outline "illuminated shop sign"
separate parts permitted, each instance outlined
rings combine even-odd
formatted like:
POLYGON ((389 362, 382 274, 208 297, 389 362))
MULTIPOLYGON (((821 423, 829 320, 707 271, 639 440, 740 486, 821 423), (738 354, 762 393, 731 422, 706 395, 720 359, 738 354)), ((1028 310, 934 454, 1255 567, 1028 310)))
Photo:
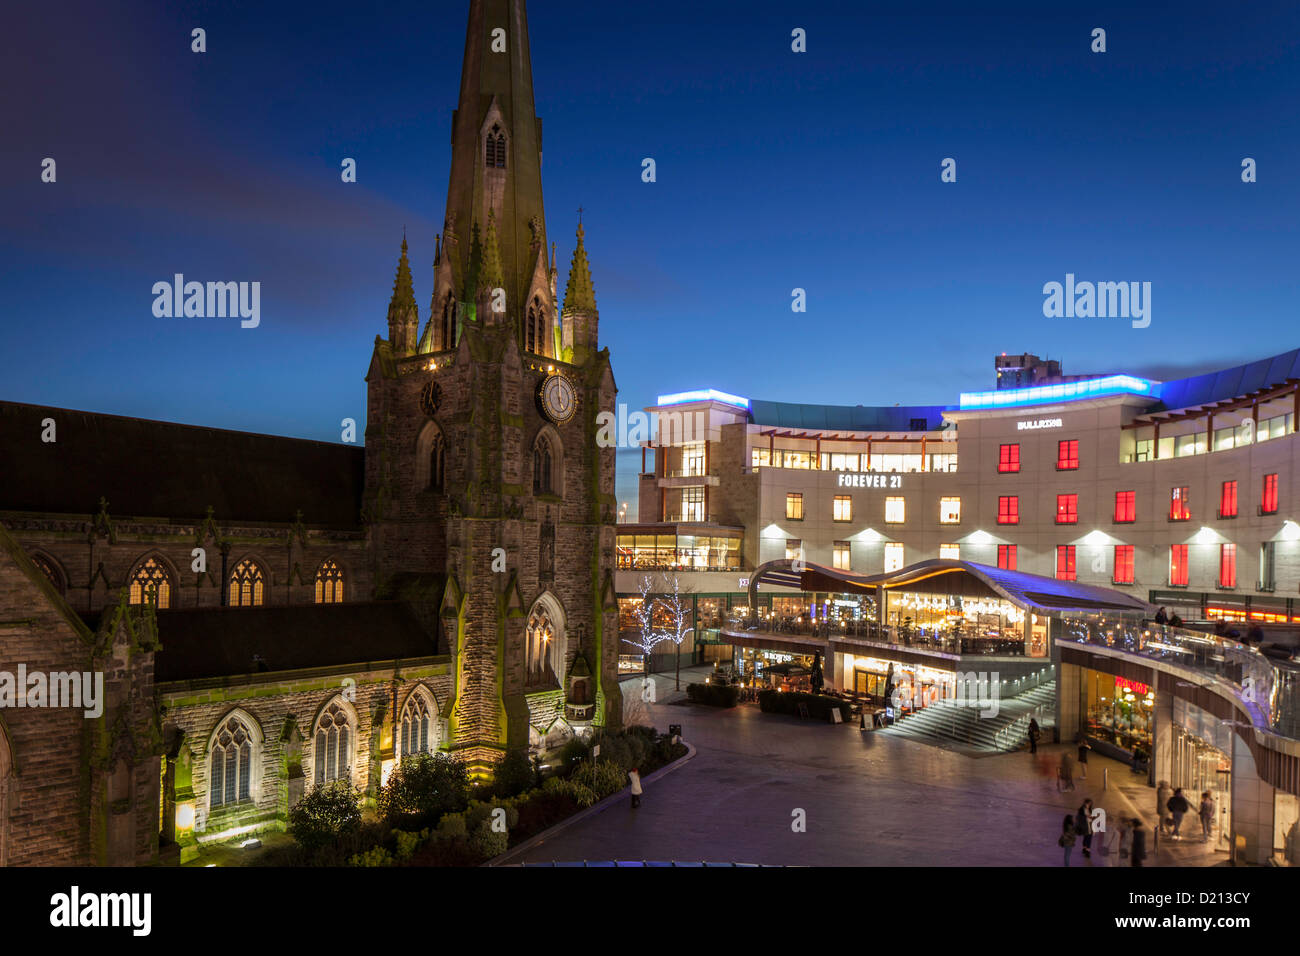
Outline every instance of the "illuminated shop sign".
POLYGON ((902 476, 893 474, 874 474, 840 473, 837 477, 837 486, 843 488, 879 488, 896 489, 902 487, 902 476))
POLYGON ((1150 689, 1146 683, 1133 681, 1117 676, 1115 679, 1115 686, 1117 690, 1131 690, 1137 695, 1146 695, 1150 689))
POLYGON ((1038 419, 1017 421, 1017 430, 1033 430, 1059 428, 1063 427, 1063 420, 1060 418, 1052 418, 1048 419, 1038 419))

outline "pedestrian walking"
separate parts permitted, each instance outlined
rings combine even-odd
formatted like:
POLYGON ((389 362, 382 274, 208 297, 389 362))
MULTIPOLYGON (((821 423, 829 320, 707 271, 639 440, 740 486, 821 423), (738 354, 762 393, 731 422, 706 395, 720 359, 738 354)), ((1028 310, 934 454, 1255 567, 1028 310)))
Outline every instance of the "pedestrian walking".
POLYGON ((1190 804, 1184 796, 1181 788, 1176 788, 1173 797, 1170 798, 1168 806, 1173 822, 1173 834, 1174 838, 1180 838, 1180 826, 1183 818, 1190 808, 1190 804))
POLYGON ((628 776, 630 782, 631 800, 631 806, 637 809, 640 805, 642 790, 641 780, 638 768, 634 768, 629 771, 628 776))
POLYGON ((1207 842, 1211 837, 1215 811, 1215 804, 1209 791, 1204 791, 1201 796, 1199 811, 1202 828, 1203 842, 1207 842))
POLYGON ((1091 819, 1093 803, 1092 799, 1085 799, 1077 811, 1074 823, 1075 831, 1082 837, 1082 854, 1085 859, 1091 859, 1092 833, 1092 823, 1091 819))
POLYGON ((1038 723, 1035 718, 1031 718, 1028 730, 1028 737, 1032 755, 1037 753, 1037 746, 1041 731, 1038 723))
POLYGON ((1076 841, 1076 832, 1074 826, 1074 818, 1067 814, 1064 818, 1062 831, 1058 839, 1058 845, 1064 849, 1063 866, 1069 867, 1071 854, 1076 841))
POLYGON ((1143 867, 1146 856, 1146 834, 1140 819, 1132 818, 1132 835, 1131 866, 1136 867, 1143 867))
POLYGON ((1170 811, 1168 805, 1173 793, 1172 789, 1167 781, 1161 780, 1158 785, 1156 794, 1157 812, 1159 819, 1159 828, 1162 833, 1169 832, 1172 824, 1170 811))
POLYGON ((1087 779, 1087 772, 1088 752, 1091 748, 1083 734, 1081 732, 1076 739, 1079 767, 1081 775, 1083 779, 1087 779))
POLYGON ((1074 769, 1073 760, 1068 750, 1062 753, 1058 774, 1058 792, 1075 791, 1075 786, 1073 776, 1074 769))

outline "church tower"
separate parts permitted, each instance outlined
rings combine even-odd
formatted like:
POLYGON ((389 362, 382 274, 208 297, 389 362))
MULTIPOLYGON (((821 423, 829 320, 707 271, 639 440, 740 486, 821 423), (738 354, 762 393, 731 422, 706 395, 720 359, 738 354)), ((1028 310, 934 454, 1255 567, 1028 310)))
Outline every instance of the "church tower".
POLYGON ((596 309, 583 227, 579 224, 563 312, 558 308, 554 246, 548 249, 541 183, 542 123, 535 115, 525 0, 471 0, 459 101, 452 118, 452 158, 443 229, 435 246, 430 316, 417 341, 415 298, 404 241, 388 317, 389 339, 377 337, 369 371, 365 511, 379 596, 433 595, 454 669, 454 691, 441 705, 444 746, 482 771, 509 750, 555 746, 569 735, 621 725, 622 704, 617 684, 618 634, 613 572, 615 449, 597 446, 597 414, 614 410, 616 391, 607 349, 598 350, 596 309))

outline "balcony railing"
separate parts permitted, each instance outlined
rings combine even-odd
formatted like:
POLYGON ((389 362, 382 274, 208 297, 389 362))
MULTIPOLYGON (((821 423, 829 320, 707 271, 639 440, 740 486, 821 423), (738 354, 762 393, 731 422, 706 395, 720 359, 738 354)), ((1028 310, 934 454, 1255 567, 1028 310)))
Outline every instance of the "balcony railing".
POLYGON ((924 632, 914 628, 908 630, 867 622, 815 622, 781 619, 755 619, 745 616, 729 619, 726 630, 740 636, 805 636, 832 641, 866 642, 888 648, 963 656, 1024 656, 1024 640, 1018 637, 1013 639, 1003 637, 924 632))
POLYGON ((1249 645, 1225 637, 1146 621, 1118 620, 1102 622, 1066 619, 1062 621, 1061 640, 1109 648, 1177 666, 1226 683, 1254 719, 1256 725, 1293 739, 1300 739, 1300 662, 1267 656, 1249 645))

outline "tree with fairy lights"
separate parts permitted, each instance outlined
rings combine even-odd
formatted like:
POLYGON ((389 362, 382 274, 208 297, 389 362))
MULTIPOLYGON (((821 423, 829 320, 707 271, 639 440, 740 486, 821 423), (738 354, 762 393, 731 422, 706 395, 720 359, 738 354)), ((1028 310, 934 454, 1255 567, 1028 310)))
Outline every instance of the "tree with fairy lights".
POLYGON ((657 645, 670 638, 665 634, 654 629, 654 618, 655 602, 652 596, 653 583, 650 575, 643 575, 638 587, 641 597, 640 603, 633 614, 639 626, 636 639, 623 638, 624 642, 628 643, 637 649, 643 657, 643 690, 649 678, 650 656, 657 645))
POLYGON ((687 625, 692 617, 692 606, 684 597, 689 593, 689 589, 682 590, 678 579, 675 575, 670 579, 664 575, 666 595, 658 603, 667 616, 669 628, 664 634, 664 639, 673 642, 676 646, 675 677, 675 689, 680 691, 680 663, 681 647, 686 637, 694 631, 694 627, 687 625))

